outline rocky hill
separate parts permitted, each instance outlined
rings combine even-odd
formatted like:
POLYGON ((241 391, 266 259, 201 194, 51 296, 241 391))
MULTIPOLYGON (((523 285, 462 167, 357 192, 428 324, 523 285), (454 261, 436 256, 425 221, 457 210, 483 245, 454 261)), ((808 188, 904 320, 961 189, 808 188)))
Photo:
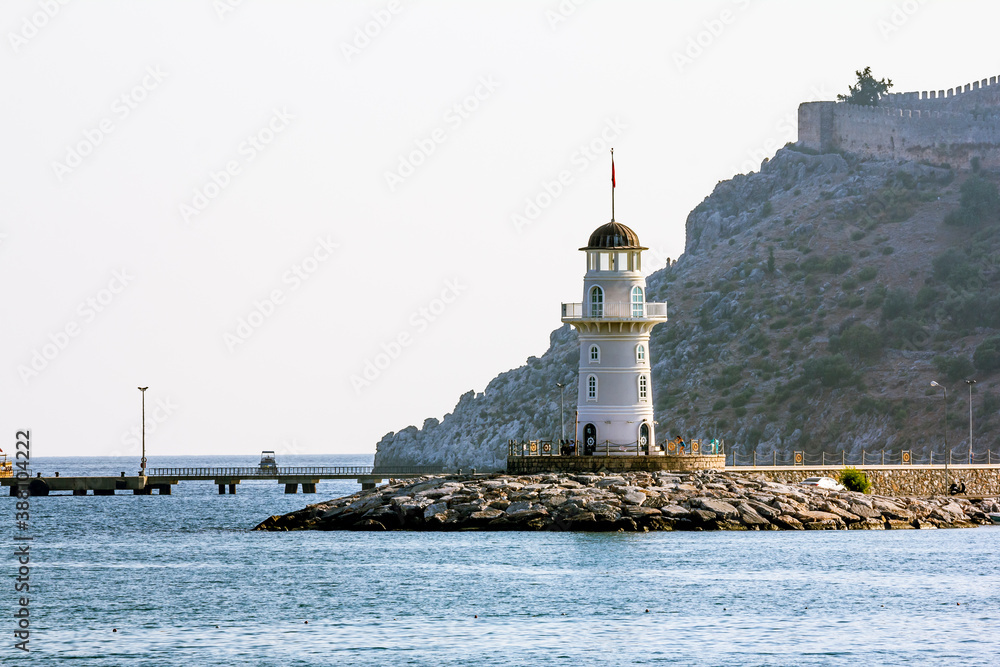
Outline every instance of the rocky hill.
MULTIPOLYGON (((917 457, 942 450, 942 394, 929 384, 934 379, 949 389, 948 441, 956 453, 968 450, 968 377, 975 377, 975 449, 1000 446, 1000 401, 996 389, 1000 364, 1000 209, 995 174, 982 172, 978 164, 953 166, 859 158, 841 153, 818 154, 788 145, 755 172, 723 182, 687 217, 685 253, 673 264, 647 278, 649 301, 669 301, 670 321, 654 329, 651 342, 654 397, 659 436, 718 438, 748 454, 788 456, 792 450, 849 452, 910 449, 917 457)), ((575 387, 578 357, 576 334, 566 325, 552 333, 546 353, 494 379, 482 394, 463 394, 451 415, 386 435, 377 445, 376 464, 419 464, 496 469, 504 467, 507 440, 559 437, 559 381, 575 387)), ((574 407, 567 391, 566 420, 571 424, 574 407)))

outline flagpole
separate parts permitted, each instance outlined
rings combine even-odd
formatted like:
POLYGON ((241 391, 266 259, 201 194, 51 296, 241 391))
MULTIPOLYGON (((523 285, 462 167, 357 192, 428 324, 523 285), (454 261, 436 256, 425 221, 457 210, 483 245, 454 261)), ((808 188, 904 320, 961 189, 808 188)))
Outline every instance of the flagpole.
POLYGON ((615 222, 615 203, 614 199, 615 191, 615 175, 613 153, 613 148, 611 148, 612 174, 612 217, 611 222, 615 222))

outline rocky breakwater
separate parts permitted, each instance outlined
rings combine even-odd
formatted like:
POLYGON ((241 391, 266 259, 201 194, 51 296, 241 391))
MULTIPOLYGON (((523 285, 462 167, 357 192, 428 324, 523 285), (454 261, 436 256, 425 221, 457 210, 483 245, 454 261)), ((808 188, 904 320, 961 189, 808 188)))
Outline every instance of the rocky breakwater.
POLYGON ((876 496, 781 484, 732 473, 705 471, 696 473, 548 474, 525 476, 430 477, 398 481, 343 498, 307 506, 302 510, 264 520, 254 530, 558 530, 581 531, 886 529, 969 527, 990 522, 984 510, 993 500, 982 501, 981 506, 969 500, 944 497, 924 499, 876 496))

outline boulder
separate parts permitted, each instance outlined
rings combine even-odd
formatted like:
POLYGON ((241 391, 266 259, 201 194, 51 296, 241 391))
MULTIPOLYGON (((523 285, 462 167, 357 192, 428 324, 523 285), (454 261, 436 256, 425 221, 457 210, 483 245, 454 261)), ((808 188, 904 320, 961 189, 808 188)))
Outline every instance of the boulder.
POLYGON ((646 494, 636 491, 632 491, 625 494, 622 498, 625 503, 629 505, 634 505, 638 506, 643 504, 647 499, 646 494))
POLYGON ((427 520, 439 514, 445 514, 447 511, 447 503, 434 503, 424 508, 424 519, 427 520))
POLYGON ((803 530, 804 528, 803 524, 794 517, 783 513, 774 519, 775 524, 788 530, 803 530))
POLYGON ((526 500, 511 502, 505 510, 508 515, 510 515, 531 509, 532 503, 526 500))
POLYGON ((505 512, 497 509, 490 508, 486 508, 479 511, 474 512, 468 516, 470 520, 476 522, 486 522, 505 515, 505 512))
POLYGON ((684 507, 677 505, 666 505, 666 506, 659 508, 663 516, 675 519, 684 519, 689 518, 691 511, 684 507))
POLYGON ((737 508, 730 504, 724 501, 706 497, 692 499, 692 504, 703 510, 706 510, 715 514, 721 519, 736 519, 739 515, 737 508))

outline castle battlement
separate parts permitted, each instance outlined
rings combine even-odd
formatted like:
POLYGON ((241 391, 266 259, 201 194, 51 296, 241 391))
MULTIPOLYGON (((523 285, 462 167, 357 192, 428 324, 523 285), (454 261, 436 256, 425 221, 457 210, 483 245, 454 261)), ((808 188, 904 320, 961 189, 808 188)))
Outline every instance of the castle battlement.
POLYGON ((799 108, 799 146, 824 152, 842 151, 872 158, 918 160, 950 164, 956 168, 968 169, 973 158, 978 158, 982 167, 1000 169, 1000 77, 993 77, 944 90, 885 94, 876 107, 862 106, 839 102, 815 102, 802 104, 799 108))
POLYGON ((885 94, 879 103, 900 108, 926 101, 947 101, 974 102, 979 95, 975 93, 989 93, 996 94, 1000 93, 1000 88, 997 87, 998 76, 988 78, 943 90, 885 94))

